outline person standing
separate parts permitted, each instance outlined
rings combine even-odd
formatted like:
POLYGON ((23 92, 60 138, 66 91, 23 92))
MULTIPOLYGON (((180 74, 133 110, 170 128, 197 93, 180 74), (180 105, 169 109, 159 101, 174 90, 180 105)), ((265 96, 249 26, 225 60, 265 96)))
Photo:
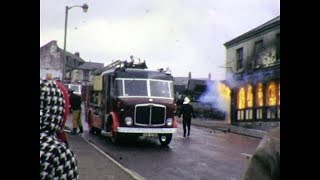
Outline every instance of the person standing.
POLYGON ((65 112, 63 117, 63 121, 62 124, 61 129, 58 135, 59 139, 60 139, 64 142, 65 142, 68 147, 68 143, 65 131, 64 130, 65 124, 68 118, 70 111, 69 107, 70 105, 69 95, 66 87, 62 84, 60 80, 56 80, 56 83, 59 88, 61 91, 65 100, 65 102, 64 106, 65 112))
POLYGON ((65 99, 64 93, 62 91, 56 81, 46 80, 40 80, 40 180, 51 179, 71 179, 76 180, 79 178, 79 174, 77 165, 77 161, 74 154, 64 141, 60 139, 59 135, 64 125, 64 116, 66 112, 65 99))
POLYGON ((183 137, 186 137, 186 126, 188 129, 187 136, 190 136, 191 124, 191 117, 196 118, 193 107, 190 103, 190 99, 187 97, 185 97, 184 101, 179 113, 179 118, 180 118, 182 114, 183 118, 183 137))
POLYGON ((73 130, 71 133, 71 135, 73 135, 77 134, 77 130, 79 127, 79 133, 83 133, 83 128, 81 120, 81 102, 82 104, 81 96, 79 95, 74 94, 72 90, 70 92, 70 102, 72 114, 73 130))

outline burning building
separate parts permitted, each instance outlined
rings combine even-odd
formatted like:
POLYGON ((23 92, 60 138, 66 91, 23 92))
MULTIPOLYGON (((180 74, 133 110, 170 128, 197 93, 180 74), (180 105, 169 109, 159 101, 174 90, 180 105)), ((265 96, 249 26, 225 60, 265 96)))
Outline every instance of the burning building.
POLYGON ((227 75, 226 84, 231 88, 230 99, 230 123, 237 125, 267 130, 273 127, 280 126, 280 15, 256 28, 229 41, 224 44, 226 51, 226 61, 227 75))

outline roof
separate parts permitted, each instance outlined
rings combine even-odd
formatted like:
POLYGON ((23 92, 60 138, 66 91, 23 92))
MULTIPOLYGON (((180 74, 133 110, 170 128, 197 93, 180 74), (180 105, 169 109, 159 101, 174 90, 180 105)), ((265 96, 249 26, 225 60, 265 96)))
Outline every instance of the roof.
POLYGON ((270 29, 274 28, 278 26, 280 27, 280 15, 263 24, 241 35, 225 43, 225 44, 223 45, 227 47, 235 44, 252 37, 253 36, 257 35, 270 29))
MULTIPOLYGON (((40 50, 48 46, 52 46, 53 45, 57 46, 59 52, 60 51, 62 54, 64 51, 64 50, 60 48, 57 44, 57 41, 55 40, 54 40, 50 41, 50 42, 46 44, 41 47, 40 46, 40 50)), ((72 58, 73 59, 75 59, 81 62, 85 62, 86 61, 81 58, 82 57, 77 56, 74 54, 67 51, 66 52, 66 56, 68 56, 72 58)))
MULTIPOLYGON (((77 56, 74 54, 67 51, 66 52, 66 56, 71 57, 71 59, 75 59, 79 61, 84 63, 86 61, 81 58, 82 57, 77 56)), ((58 47, 59 51, 63 53, 64 51, 64 50, 58 47)))
POLYGON ((188 85, 187 89, 192 90, 198 92, 204 92, 206 89, 207 85, 211 84, 212 83, 213 85, 214 81, 206 79, 190 79, 188 85))
POLYGON ((174 85, 185 85, 185 87, 188 83, 189 78, 187 77, 176 77, 172 78, 174 79, 174 85))
POLYGON ((101 68, 105 65, 102 63, 87 62, 85 62, 85 63, 81 65, 78 67, 77 67, 78 69, 89 70, 96 70, 101 68))

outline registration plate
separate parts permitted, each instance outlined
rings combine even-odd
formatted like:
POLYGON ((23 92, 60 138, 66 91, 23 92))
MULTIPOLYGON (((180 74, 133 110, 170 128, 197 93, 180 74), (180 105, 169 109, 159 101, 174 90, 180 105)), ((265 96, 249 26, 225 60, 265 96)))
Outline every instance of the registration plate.
POLYGON ((143 133, 143 136, 152 137, 156 136, 158 134, 152 133, 143 133))

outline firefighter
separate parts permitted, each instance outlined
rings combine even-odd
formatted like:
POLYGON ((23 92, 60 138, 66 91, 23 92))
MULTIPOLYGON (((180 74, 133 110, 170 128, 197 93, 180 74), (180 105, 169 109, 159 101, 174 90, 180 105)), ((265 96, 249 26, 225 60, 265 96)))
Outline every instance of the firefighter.
POLYGON ((77 134, 77 130, 79 127, 79 133, 83 133, 83 128, 81 118, 81 102, 82 104, 81 96, 73 93, 73 90, 71 90, 70 93, 70 102, 72 114, 73 130, 71 133, 71 135, 73 135, 77 134))
POLYGON ((183 137, 186 137, 186 126, 188 127, 188 131, 187 136, 190 136, 191 124, 191 117, 196 118, 193 107, 190 103, 190 99, 187 97, 185 97, 184 101, 179 113, 179 119, 183 114, 183 137))

